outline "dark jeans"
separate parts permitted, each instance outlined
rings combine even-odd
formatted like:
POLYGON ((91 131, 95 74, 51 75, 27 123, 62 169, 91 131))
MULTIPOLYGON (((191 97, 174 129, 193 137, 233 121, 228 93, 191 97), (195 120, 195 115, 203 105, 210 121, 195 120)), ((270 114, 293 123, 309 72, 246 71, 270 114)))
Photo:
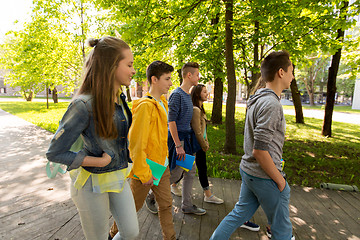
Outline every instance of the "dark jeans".
POLYGON ((201 185, 204 190, 208 190, 209 188, 209 184, 207 174, 206 155, 206 154, 201 148, 200 150, 196 152, 196 156, 195 160, 198 171, 199 179, 201 185))

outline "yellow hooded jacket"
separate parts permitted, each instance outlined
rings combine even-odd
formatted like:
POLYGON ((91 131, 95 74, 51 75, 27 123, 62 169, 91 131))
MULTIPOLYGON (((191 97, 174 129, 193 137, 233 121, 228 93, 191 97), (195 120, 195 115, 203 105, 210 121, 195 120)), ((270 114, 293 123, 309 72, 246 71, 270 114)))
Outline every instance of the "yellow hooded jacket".
MULTIPOLYGON (((165 97, 161 95, 161 99, 166 109, 166 113, 163 107, 153 98, 144 97, 137 100, 134 100, 132 110, 132 124, 129 131, 129 146, 130 156, 133 162, 133 167, 130 173, 129 177, 140 180, 143 183, 149 181, 152 175, 149 165, 145 162, 147 158, 164 166, 165 161, 168 156, 168 148, 167 144, 168 136, 168 128, 167 119, 168 105, 165 97)), ((151 96, 147 92, 146 96, 151 96)))

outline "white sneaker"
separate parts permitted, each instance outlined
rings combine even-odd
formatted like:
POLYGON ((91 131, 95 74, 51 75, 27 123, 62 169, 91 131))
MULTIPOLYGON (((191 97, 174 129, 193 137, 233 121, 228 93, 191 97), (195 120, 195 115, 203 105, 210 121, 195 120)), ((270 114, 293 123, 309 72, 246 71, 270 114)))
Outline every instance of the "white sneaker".
POLYGON ((215 196, 216 195, 212 195, 209 197, 205 196, 204 199, 205 202, 209 203, 222 204, 224 201, 221 199, 215 196))
MULTIPOLYGON (((266 234, 269 239, 271 239, 272 235, 269 225, 268 227, 267 225, 266 230, 266 234)), ((295 240, 295 236, 292 235, 291 240, 295 240)))
POLYGON ((177 184, 176 186, 171 185, 171 192, 176 196, 177 196, 181 197, 182 195, 182 191, 178 188, 177 184))

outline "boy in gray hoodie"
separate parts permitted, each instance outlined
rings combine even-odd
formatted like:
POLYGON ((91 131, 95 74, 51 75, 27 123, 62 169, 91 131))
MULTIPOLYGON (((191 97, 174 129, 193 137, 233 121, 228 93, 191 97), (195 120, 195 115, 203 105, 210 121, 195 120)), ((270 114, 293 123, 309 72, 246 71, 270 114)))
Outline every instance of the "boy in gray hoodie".
POLYGON ((263 209, 271 226, 272 239, 279 240, 287 240, 294 239, 292 236, 292 226, 289 216, 289 210, 290 188, 281 167, 282 151, 285 135, 285 120, 282 107, 280 103, 280 95, 283 90, 289 88, 293 77, 293 66, 289 58, 289 54, 285 51, 271 52, 264 60, 261 65, 261 80, 265 82, 266 87, 258 90, 248 101, 244 137, 244 153, 240 165, 240 171, 242 178, 241 190, 239 199, 234 208, 222 221, 214 232, 210 239, 229 239, 232 233, 240 226, 251 218, 260 205, 263 209))

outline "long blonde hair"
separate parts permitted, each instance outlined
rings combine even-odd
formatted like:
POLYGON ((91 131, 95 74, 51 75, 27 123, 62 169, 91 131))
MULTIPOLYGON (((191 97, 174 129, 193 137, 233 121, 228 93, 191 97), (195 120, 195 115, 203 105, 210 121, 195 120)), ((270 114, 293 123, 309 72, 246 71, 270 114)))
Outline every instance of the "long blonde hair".
POLYGON ((94 48, 89 54, 85 63, 83 75, 83 81, 78 94, 89 94, 94 97, 92 109, 94 117, 96 134, 103 138, 112 139, 117 138, 118 134, 113 118, 115 110, 115 92, 119 91, 118 89, 114 89, 115 73, 120 61, 124 58, 123 51, 130 48, 124 41, 114 37, 107 36, 99 39, 89 39, 88 42, 90 46, 94 48))

